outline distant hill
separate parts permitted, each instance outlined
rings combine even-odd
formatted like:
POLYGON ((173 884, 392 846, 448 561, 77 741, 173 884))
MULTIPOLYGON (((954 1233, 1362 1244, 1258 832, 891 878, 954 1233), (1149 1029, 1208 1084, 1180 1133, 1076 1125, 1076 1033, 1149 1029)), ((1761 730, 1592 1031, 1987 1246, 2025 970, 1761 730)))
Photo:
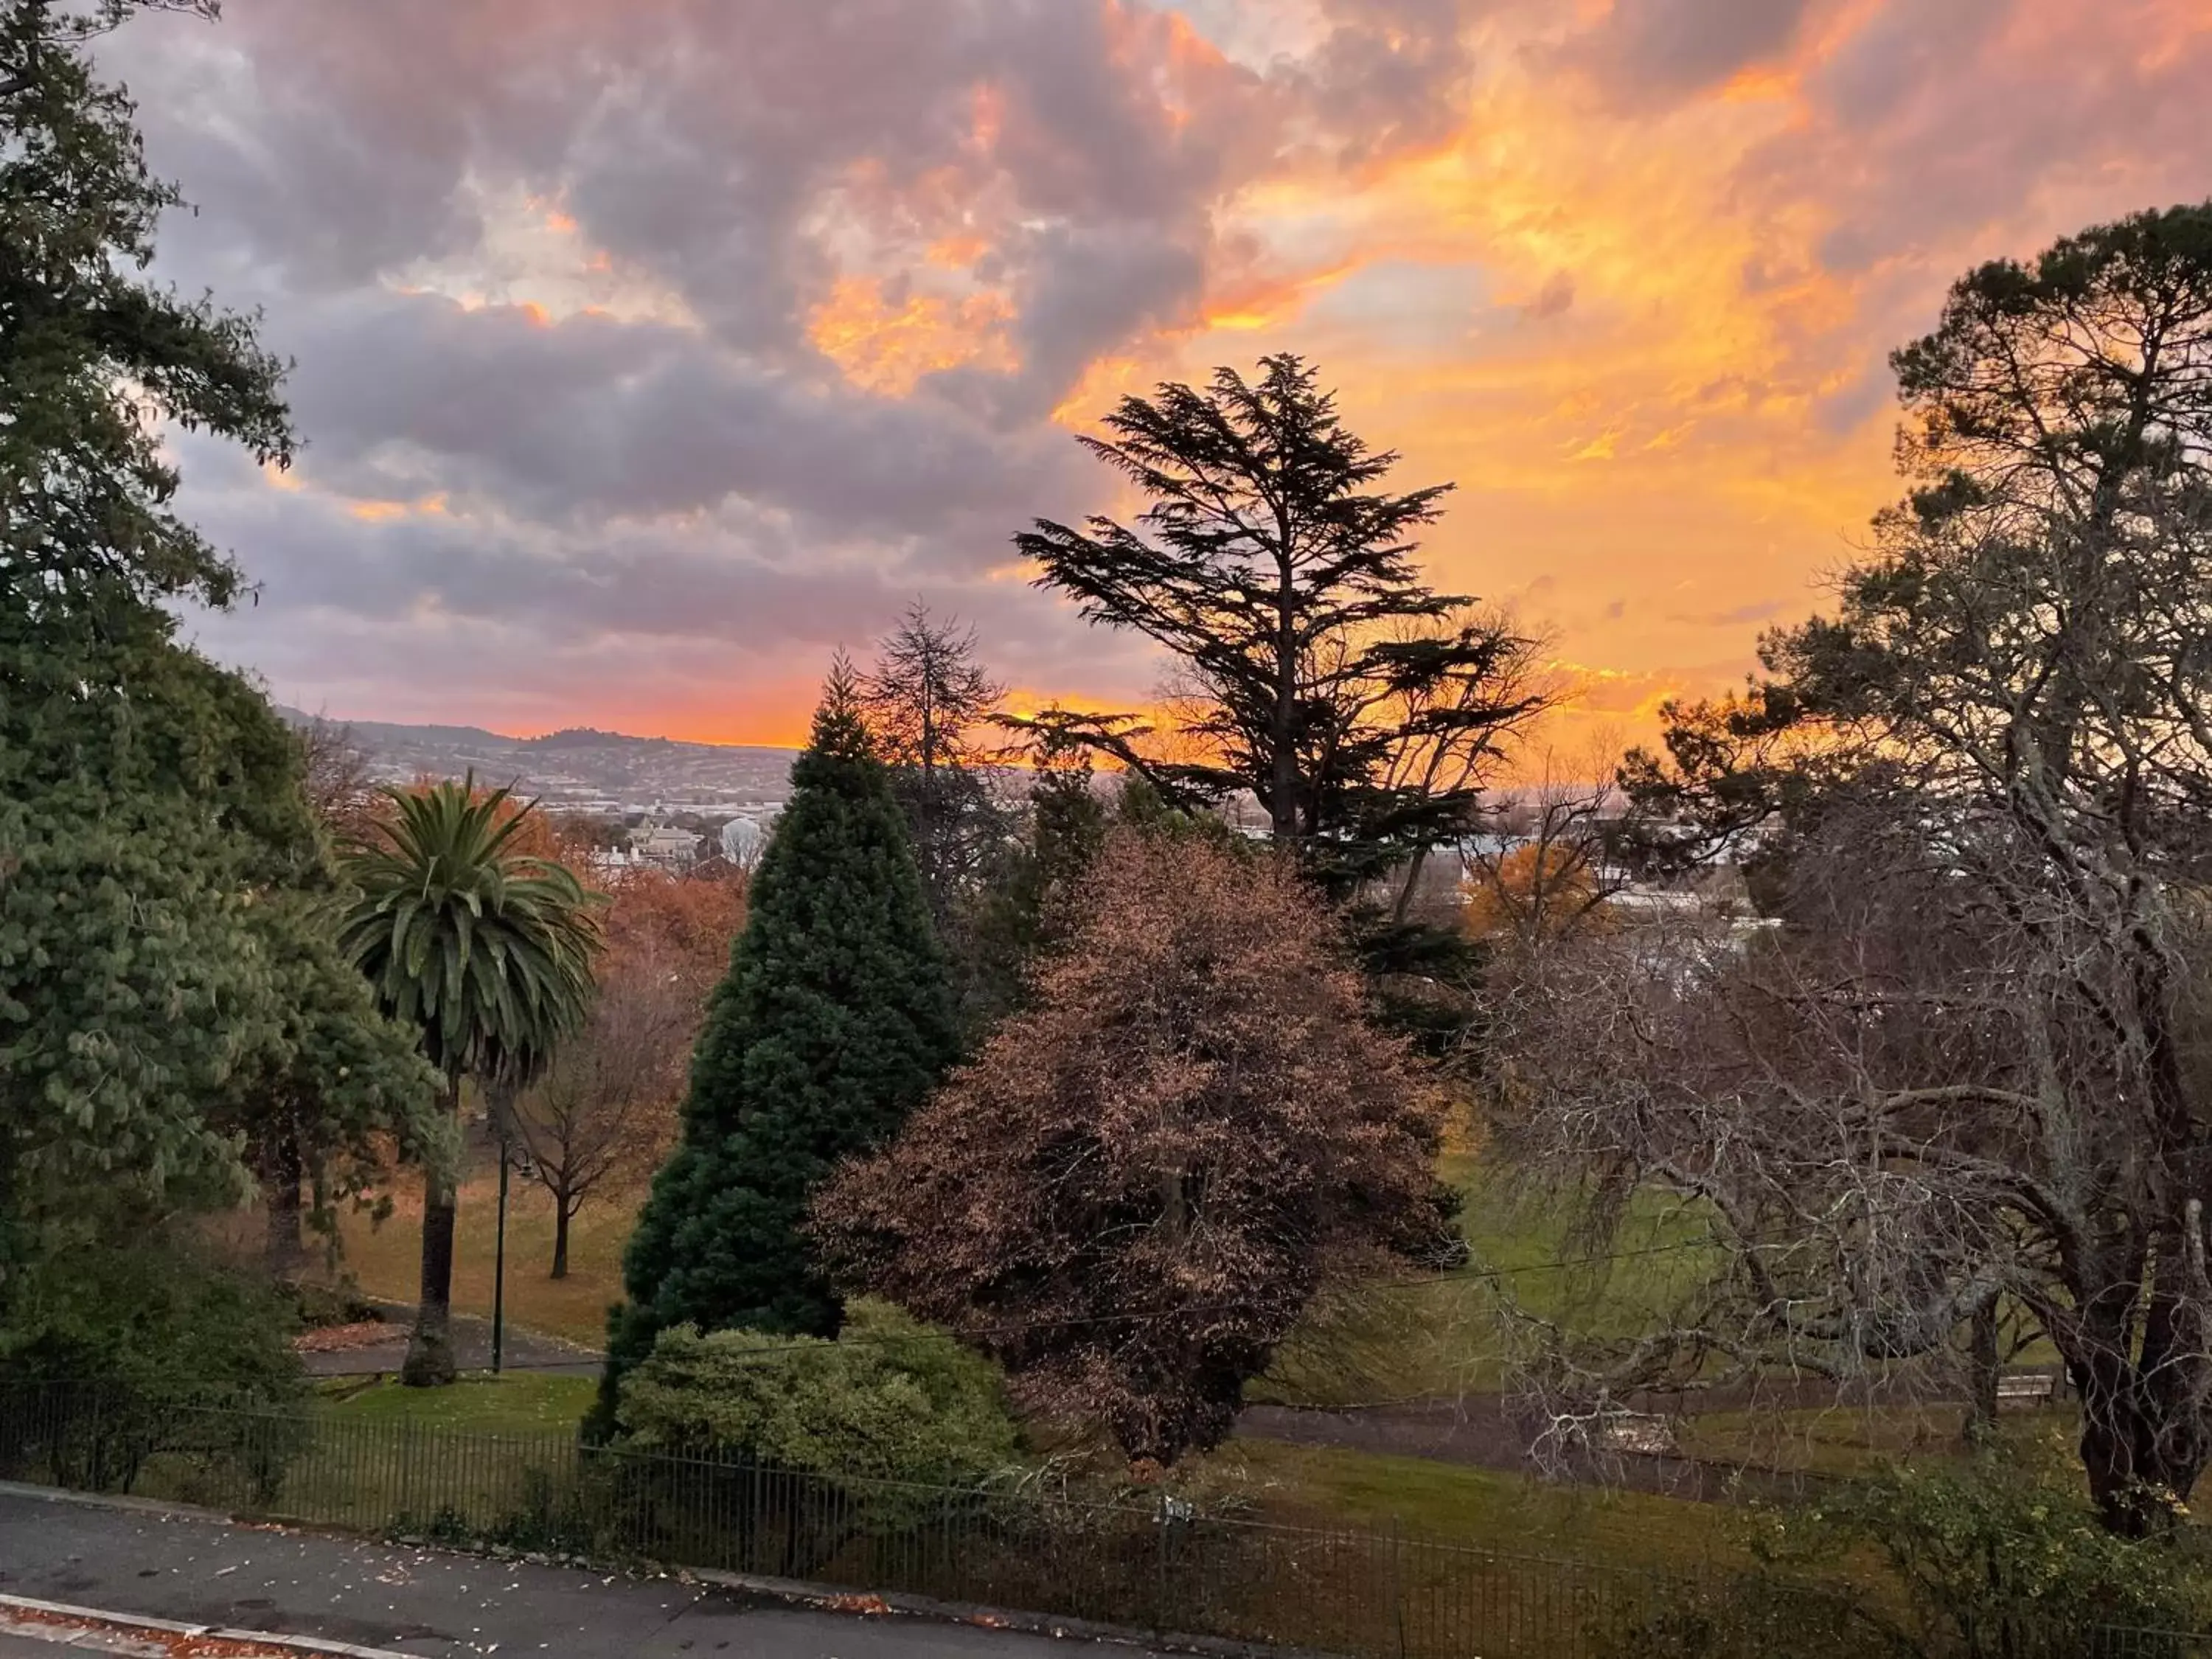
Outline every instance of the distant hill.
MULTIPOLYGON (((349 729, 380 781, 406 781, 420 776, 459 777, 472 772, 483 782, 508 786, 563 808, 605 811, 732 813, 785 800, 794 750, 762 746, 712 744, 575 728, 523 739, 477 727, 333 720, 349 729)), ((313 716, 282 707, 278 712, 296 725, 309 724, 313 716)))

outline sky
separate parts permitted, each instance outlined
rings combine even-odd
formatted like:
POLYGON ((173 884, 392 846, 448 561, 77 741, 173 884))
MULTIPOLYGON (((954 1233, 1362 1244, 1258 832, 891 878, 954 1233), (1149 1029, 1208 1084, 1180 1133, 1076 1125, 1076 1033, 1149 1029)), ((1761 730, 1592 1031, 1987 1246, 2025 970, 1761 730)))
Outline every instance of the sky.
POLYGON ((262 316, 307 446, 289 474, 180 434, 185 507, 258 581, 255 600, 191 632, 288 702, 343 718, 474 724, 526 734, 575 724, 721 742, 797 742, 832 651, 862 655, 915 598, 967 622, 1019 702, 1138 707, 1163 684, 1161 659, 1033 586, 1010 541, 1030 520, 1130 507, 1074 441, 1123 395, 1293 349, 1317 362, 1353 430, 1403 454, 1395 483, 1457 484, 1421 556, 1436 586, 1511 607, 1576 691, 1563 734, 1645 735, 1662 698, 1719 690, 1749 670, 1759 629, 1808 613, 1894 487, 1888 351, 1934 325, 1947 285, 1969 268, 2136 210, 2212 196, 2212 7, 2199 0, 226 0, 222 22, 146 15, 103 45, 103 64, 138 98, 150 161, 194 205, 164 224, 158 275, 262 316))

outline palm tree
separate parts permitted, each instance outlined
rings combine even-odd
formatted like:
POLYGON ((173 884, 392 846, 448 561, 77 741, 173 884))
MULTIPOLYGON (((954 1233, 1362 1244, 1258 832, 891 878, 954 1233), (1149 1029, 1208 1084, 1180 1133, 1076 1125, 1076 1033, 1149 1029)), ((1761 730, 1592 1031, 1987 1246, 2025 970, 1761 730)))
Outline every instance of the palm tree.
MULTIPOLYGON (((579 1027, 587 1009, 599 934, 591 898, 571 872, 550 860, 524 854, 511 845, 535 803, 511 808, 508 789, 477 795, 471 778, 414 791, 386 791, 393 811, 346 860, 359 896, 343 925, 342 943, 374 985, 386 1012, 420 1028, 423 1054, 445 1078, 445 1109, 458 1115, 463 1080, 470 1077, 502 1094, 544 1066, 556 1042, 579 1027)), ((411 1386, 449 1383, 457 1374, 448 1332, 457 1195, 453 1182, 435 1171, 426 1174, 420 1305, 402 1376, 411 1386)))

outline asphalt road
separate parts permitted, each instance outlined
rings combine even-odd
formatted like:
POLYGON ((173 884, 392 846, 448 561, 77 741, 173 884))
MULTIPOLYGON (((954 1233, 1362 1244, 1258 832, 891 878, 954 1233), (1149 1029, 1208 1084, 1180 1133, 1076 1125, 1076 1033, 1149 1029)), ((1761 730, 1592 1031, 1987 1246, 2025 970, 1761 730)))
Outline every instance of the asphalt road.
MULTIPOLYGON (((723 1654, 741 1659, 1068 1659, 1074 1643, 915 1619, 824 1613, 689 1583, 501 1562, 430 1550, 394 1547, 292 1530, 233 1526, 202 1519, 103 1509, 34 1496, 0 1493, 0 1591, 52 1602, 273 1633, 311 1635, 416 1656, 556 1655, 567 1659, 650 1659, 723 1654)), ((35 1659, 68 1650, 28 1644, 35 1659)))

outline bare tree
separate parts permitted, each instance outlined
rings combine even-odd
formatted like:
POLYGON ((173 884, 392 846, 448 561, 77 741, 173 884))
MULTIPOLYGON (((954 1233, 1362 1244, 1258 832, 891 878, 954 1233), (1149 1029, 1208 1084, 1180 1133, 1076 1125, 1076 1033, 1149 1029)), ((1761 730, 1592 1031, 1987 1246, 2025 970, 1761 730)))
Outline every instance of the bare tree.
POLYGON ((1877 522, 1875 548, 1839 580, 1839 614, 1769 638, 1762 653, 1775 679, 1726 706, 1680 713, 1668 758, 1633 769, 1638 793, 1725 826, 1778 817, 1790 832, 1788 929, 1775 939, 1629 937, 1557 956, 1522 1031, 1529 1048, 1499 1118, 1532 1159, 1571 1156, 1611 1198, 1650 1185, 1693 1201, 1726 1255, 1711 1297, 1580 1379, 1601 1390, 1660 1364, 1702 1377, 1715 1358, 1875 1377, 1938 1358, 1997 1302, 2023 1310, 2062 1356, 2082 1402, 2081 1457, 2108 1524, 2131 1534, 2160 1524, 2212 1455, 2212 1293, 2204 1206, 2212 1182, 2203 975, 2212 839, 2212 206, 2143 215, 2064 240, 2033 264, 1985 266, 1955 286, 1938 330, 1895 356, 1908 418, 1899 449, 1914 493, 1877 522))
POLYGON ((302 786, 309 805, 336 841, 343 845, 358 842, 367 835, 381 799, 371 771, 370 757, 349 726, 318 715, 298 732, 305 758, 302 786))
POLYGON ((531 1164, 530 1174, 554 1200, 555 1235, 550 1276, 556 1280, 568 1277, 571 1223, 586 1202, 611 1182, 641 1175, 654 1167, 673 1135, 675 1102, 697 1015, 697 1002, 677 969, 656 952, 631 957, 603 978, 585 1030, 558 1052, 540 1081, 515 1101, 508 1121, 531 1164))
POLYGON ((861 681, 860 698, 871 738, 891 773, 935 916, 942 926, 957 899, 972 887, 985 855, 1006 833, 1007 815, 1000 810, 979 768, 996 757, 976 737, 992 726, 1006 691, 980 661, 975 633, 953 619, 939 620, 917 599, 880 647, 877 662, 861 681))
POLYGON ((530 1159, 532 1176, 554 1200, 556 1221, 551 1278, 568 1277, 571 1224, 586 1202, 654 1168, 675 1134, 675 1105, 709 992, 725 970, 733 939, 744 926, 748 892, 744 881, 676 878, 647 869, 630 873, 611 889, 596 999, 582 1030, 557 1053, 546 1073, 501 1115, 530 1159))

